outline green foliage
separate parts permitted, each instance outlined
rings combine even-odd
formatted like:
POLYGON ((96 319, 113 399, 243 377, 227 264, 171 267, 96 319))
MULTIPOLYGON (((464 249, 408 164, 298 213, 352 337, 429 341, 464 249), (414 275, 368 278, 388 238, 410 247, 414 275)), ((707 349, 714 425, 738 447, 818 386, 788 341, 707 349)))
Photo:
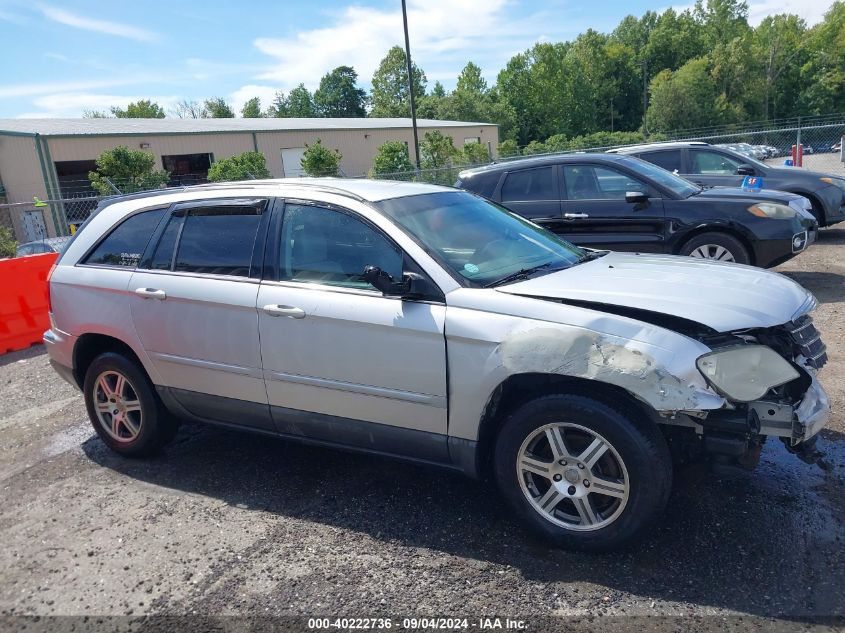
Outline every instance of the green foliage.
POLYGON ((264 116, 261 109, 260 102, 260 98, 256 96, 246 101, 242 108, 241 115, 244 118, 261 118, 264 116))
MULTIPOLYGON (((410 117, 410 104, 408 86, 407 58, 404 49, 395 45, 381 61, 372 78, 372 87, 371 100, 372 106, 371 117, 410 117)), ((425 95, 425 88, 427 80, 424 72, 412 62, 412 70, 415 98, 420 99, 425 95)))
POLYGON ((4 226, 0 226, 0 259, 15 257, 16 253, 17 243, 12 234, 11 230, 4 226))
POLYGON ((518 155, 519 153, 519 149, 516 141, 512 139, 507 139, 502 141, 498 145, 498 156, 505 158, 518 155))
POLYGON ((97 170, 89 172, 88 176, 92 186, 103 195, 111 195, 116 193, 108 181, 114 184, 122 194, 158 188, 166 184, 170 178, 168 172, 154 169, 155 159, 152 153, 136 150, 131 150, 124 146, 119 146, 113 149, 104 151, 96 160, 97 170))
POLYGON ((304 85, 301 83, 289 93, 287 100, 288 117, 297 118, 309 118, 316 117, 317 113, 313 98, 311 94, 304 85))
POLYGON ((170 114, 175 117, 184 119, 191 118, 195 119, 208 117, 208 113, 203 104, 193 100, 183 99, 171 108, 170 114))
POLYGON ((443 135, 438 129, 430 132, 426 132, 420 144, 421 169, 436 169, 445 167, 450 165, 455 157, 458 153, 454 145, 452 136, 443 135))
POLYGON ((377 177, 392 174, 408 173, 413 171, 414 167, 409 157, 408 148, 404 142, 400 141, 388 141, 380 146, 374 159, 373 166, 370 172, 370 177, 377 177))
MULTIPOLYGON (((165 112, 158 104, 147 100, 140 100, 138 101, 129 103, 125 110, 115 106, 110 109, 112 115, 117 118, 165 118, 165 112)), ((99 118, 100 112, 94 112, 91 117, 99 118)))
POLYGON ((110 118, 110 114, 104 111, 98 110, 94 110, 84 109, 83 112, 83 118, 110 118))
POLYGON ((338 150, 334 149, 329 149, 322 145, 321 139, 317 139, 316 142, 310 145, 306 144, 306 148, 301 159, 301 167, 308 174, 312 176, 337 176, 339 172, 339 164, 342 156, 338 150))
POLYGON ((664 70, 653 79, 650 86, 651 102, 647 116, 647 128, 657 132, 716 125, 724 121, 716 105, 717 89, 714 81, 709 72, 709 61, 704 57, 688 61, 677 71, 664 70))
POLYGON ((487 147, 481 143, 475 142, 467 143, 461 148, 459 157, 460 161, 467 165, 475 165, 489 163, 490 159, 487 147))
POLYGON ((365 105, 367 96, 365 91, 357 86, 357 72, 350 66, 340 66, 322 77, 319 87, 314 94, 314 102, 318 115, 325 117, 366 117, 365 105))
POLYGON ((227 102, 222 97, 214 97, 205 100, 203 106, 205 113, 205 118, 235 118, 235 112, 227 102))
POLYGON ((208 180, 212 182, 237 181, 255 179, 271 178, 271 174, 266 166, 266 159, 261 152, 249 151, 217 161, 210 168, 208 174, 208 180))

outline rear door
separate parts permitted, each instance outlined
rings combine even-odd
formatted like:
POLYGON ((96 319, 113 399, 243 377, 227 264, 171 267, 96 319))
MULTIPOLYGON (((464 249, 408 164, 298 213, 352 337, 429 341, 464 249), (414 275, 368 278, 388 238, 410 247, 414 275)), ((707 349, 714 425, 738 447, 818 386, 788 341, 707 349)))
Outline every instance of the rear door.
POLYGON ((502 205, 524 217, 554 232, 558 232, 561 224, 560 185, 557 165, 545 165, 508 172, 497 187, 495 197, 502 205))
POLYGON ((665 218, 662 198, 659 193, 643 181, 611 166, 592 164, 565 163, 561 165, 563 178, 564 198, 562 202, 563 230, 561 234, 574 243, 592 248, 628 251, 663 252, 665 241, 665 218), (646 203, 629 203, 625 200, 627 192, 642 192, 650 197, 646 203))
POLYGON ((153 239, 155 247, 148 250, 129 282, 131 313, 141 342, 159 373, 164 385, 186 410, 200 417, 272 430, 262 370, 256 303, 258 293, 261 261, 270 199, 241 199, 207 200, 176 205, 153 239))

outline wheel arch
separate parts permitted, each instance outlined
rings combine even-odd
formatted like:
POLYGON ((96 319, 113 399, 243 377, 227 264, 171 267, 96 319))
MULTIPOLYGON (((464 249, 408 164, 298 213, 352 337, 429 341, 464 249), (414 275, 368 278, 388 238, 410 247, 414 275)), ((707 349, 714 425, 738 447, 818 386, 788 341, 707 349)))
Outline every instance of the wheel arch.
POLYGON ((136 363, 140 369, 149 375, 149 373, 138 355, 130 345, 119 339, 109 335, 97 333, 87 333, 80 336, 74 345, 73 356, 73 374, 78 386, 82 389, 85 381, 85 375, 92 361, 101 354, 108 352, 114 352, 123 354, 136 363))
POLYGON ((493 451, 498 433, 510 414, 523 404, 540 396, 559 394, 579 395, 592 398, 598 401, 611 400, 616 408, 622 408, 631 415, 637 416, 644 421, 658 424, 659 414, 649 405, 624 388, 608 383, 579 377, 557 374, 533 373, 511 374, 497 386, 490 395, 481 417, 475 452, 475 471, 484 479, 491 473, 493 451))

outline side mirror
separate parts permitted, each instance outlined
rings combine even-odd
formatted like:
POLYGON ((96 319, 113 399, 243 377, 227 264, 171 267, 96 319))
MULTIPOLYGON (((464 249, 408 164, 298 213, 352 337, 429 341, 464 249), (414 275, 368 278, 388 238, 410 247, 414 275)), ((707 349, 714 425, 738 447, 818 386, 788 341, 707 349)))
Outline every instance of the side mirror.
POLYGON ((748 176, 753 176, 757 174, 753 166, 746 164, 742 164, 737 167, 736 172, 737 175, 748 176))
POLYGON ((363 273, 363 279, 387 296, 404 296, 410 293, 411 280, 410 276, 405 275, 401 281, 397 281, 387 272, 376 266, 365 266, 363 273))
POLYGON ((648 194, 638 191, 633 192, 626 192, 625 199, 627 203, 633 204, 640 203, 644 203, 648 202, 648 194))

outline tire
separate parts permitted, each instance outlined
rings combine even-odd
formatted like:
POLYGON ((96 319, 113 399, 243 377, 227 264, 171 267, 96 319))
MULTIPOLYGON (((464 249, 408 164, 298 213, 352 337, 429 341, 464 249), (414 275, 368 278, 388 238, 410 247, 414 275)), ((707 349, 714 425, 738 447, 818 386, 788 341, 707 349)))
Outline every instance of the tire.
POLYGON ((528 402, 517 409, 504 424, 496 440, 494 455, 494 474, 501 493, 519 518, 535 533, 557 546, 590 551, 607 551, 618 547, 640 533, 665 507, 672 486, 672 463, 666 442, 656 425, 632 412, 626 412, 589 397, 573 395, 549 395, 528 402), (553 458, 550 431, 559 430, 564 439, 553 458), (548 470, 541 474, 543 465, 548 470))
POLYGON ((739 264, 750 264, 750 257, 747 248, 736 238, 728 234, 719 232, 707 232, 693 237, 682 246, 678 254, 681 255, 739 264))
POLYGON ((167 412, 145 372, 134 361, 119 353, 107 352, 95 358, 87 369, 84 382, 84 394, 87 411, 95 431, 110 449, 125 456, 148 456, 157 452, 173 438, 179 425, 167 412))

